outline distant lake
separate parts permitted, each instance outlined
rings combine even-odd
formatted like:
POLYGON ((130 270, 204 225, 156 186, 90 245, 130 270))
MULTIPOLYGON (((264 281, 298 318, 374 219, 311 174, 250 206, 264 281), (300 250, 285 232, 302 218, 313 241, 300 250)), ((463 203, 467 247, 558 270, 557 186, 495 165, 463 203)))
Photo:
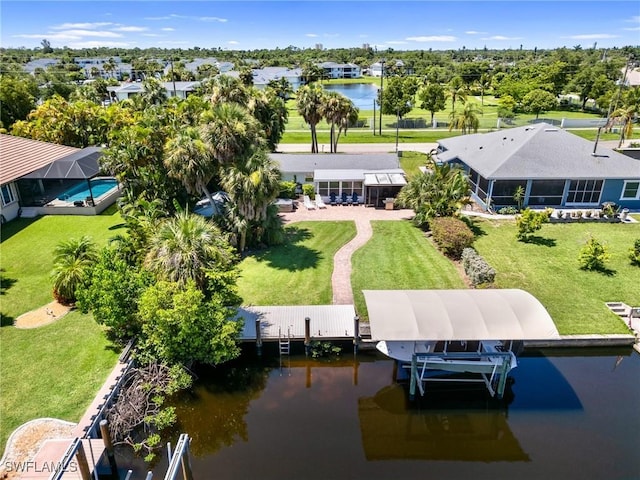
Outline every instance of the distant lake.
POLYGON ((324 86, 325 91, 335 91, 347 97, 361 110, 373 110, 373 103, 377 98, 378 86, 371 84, 333 84, 324 86))

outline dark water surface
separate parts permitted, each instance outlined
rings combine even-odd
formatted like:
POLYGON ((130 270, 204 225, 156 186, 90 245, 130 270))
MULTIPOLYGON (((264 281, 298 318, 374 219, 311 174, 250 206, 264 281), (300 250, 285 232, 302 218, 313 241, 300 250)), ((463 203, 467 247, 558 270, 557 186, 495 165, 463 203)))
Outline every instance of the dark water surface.
MULTIPOLYGON (((343 356, 342 360, 330 362, 291 357, 280 369, 277 357, 267 355, 258 361, 249 354, 233 366, 203 371, 195 389, 178 400, 179 431, 192 435, 192 463, 195 479, 423 479, 640 479, 640 356, 631 350, 583 350, 527 352, 512 373, 514 381, 504 402, 489 399, 484 388, 448 384, 428 385, 426 397, 415 403, 408 403, 406 388, 394 381, 394 362, 372 353, 343 356)), ((154 470, 154 478, 164 478, 166 458, 154 470)))
MULTIPOLYGON (((329 84, 322 87, 327 91, 335 91, 347 97, 361 110, 373 110, 373 104, 377 97, 378 87, 373 84, 329 84)), ((376 103, 376 109, 379 107, 376 103)))

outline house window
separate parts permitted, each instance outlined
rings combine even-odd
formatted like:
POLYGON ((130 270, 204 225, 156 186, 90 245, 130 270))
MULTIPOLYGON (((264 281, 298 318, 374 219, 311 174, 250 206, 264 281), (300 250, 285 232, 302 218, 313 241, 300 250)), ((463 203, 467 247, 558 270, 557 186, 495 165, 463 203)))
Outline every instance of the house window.
POLYGON ((526 190, 526 180, 496 180, 492 190, 492 203, 495 205, 517 205, 517 201, 514 199, 514 195, 518 187, 522 187, 523 191, 526 190))
POLYGON ((632 199, 630 200, 640 199, 640 181, 625 181, 623 188, 621 199, 626 200, 632 199))
POLYGON ((569 204, 573 203, 578 204, 598 204, 600 199, 603 182, 602 180, 571 180, 566 203, 569 204))
POLYGON ((8 185, 2 185, 1 189, 2 201, 2 205, 5 206, 16 201, 15 198, 13 190, 10 184, 6 184, 8 185))
POLYGON ((565 180, 534 180, 531 184, 531 188, 529 196, 529 205, 552 205, 557 206, 562 204, 565 185, 565 180))
POLYGON ((314 182, 314 178, 313 173, 306 173, 305 176, 305 183, 312 183, 314 182))

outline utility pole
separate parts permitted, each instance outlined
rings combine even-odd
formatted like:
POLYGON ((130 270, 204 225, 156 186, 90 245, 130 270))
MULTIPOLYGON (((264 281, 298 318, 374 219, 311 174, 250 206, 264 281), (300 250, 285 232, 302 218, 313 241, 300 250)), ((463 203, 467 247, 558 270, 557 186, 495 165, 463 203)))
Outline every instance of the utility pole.
POLYGON ((382 133, 382 113, 383 107, 382 109, 383 101, 383 86, 384 72, 384 68, 385 60, 381 58, 380 64, 381 62, 381 73, 380 94, 380 107, 379 128, 379 134, 381 137, 382 133))

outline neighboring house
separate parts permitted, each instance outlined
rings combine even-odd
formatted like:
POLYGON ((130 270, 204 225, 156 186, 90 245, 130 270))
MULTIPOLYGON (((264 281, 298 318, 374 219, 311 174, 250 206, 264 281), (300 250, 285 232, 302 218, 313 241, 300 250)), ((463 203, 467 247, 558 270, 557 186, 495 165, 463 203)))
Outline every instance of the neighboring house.
MULTIPOLYGON (((205 65, 210 65, 214 66, 218 69, 219 73, 225 73, 232 70, 234 66, 234 64, 230 62, 219 62, 216 58, 210 57, 208 58, 197 58, 190 62, 185 63, 185 69, 189 71, 194 74, 198 74, 198 67, 205 65)), ((165 74, 171 71, 169 67, 169 70, 165 69, 165 74)))
POLYGON ((259 69, 252 69, 253 77, 253 83, 256 88, 262 89, 266 87, 270 81, 276 81, 285 78, 289 83, 294 91, 298 89, 302 84, 302 70, 299 68, 290 69, 285 67, 267 67, 259 69))
POLYGON ((462 165, 467 173, 473 198, 485 207, 497 207, 517 204, 513 197, 517 187, 522 186, 525 192, 523 206, 543 207, 594 208, 608 201, 630 209, 640 209, 640 161, 601 146, 597 146, 597 152, 593 155, 594 143, 545 123, 482 134, 466 135, 440 140, 436 158, 437 162, 452 162, 462 165))
POLYGON ((324 62, 317 65, 324 70, 326 76, 331 79, 337 79, 360 78, 362 74, 359 66, 355 64, 350 63, 346 64, 341 64, 334 62, 324 62))
POLYGON ((133 69, 131 64, 122 62, 120 57, 116 56, 114 57, 106 57, 102 58, 92 57, 87 58, 79 57, 74 58, 74 62, 83 69, 86 78, 90 79, 99 76, 106 79, 111 78, 121 79, 126 76, 131 77, 133 69), (105 68, 105 64, 112 64, 113 69, 105 68))
POLYGON ((376 77, 380 77, 382 76, 383 66, 381 62, 376 62, 369 67, 369 75, 372 76, 376 77))
MULTIPOLYGON (((179 98, 184 99, 198 88, 201 82, 177 82, 162 82, 167 97, 171 97, 175 96, 179 98)), ((107 89, 112 97, 115 96, 118 101, 126 100, 144 91, 144 84, 141 82, 131 82, 122 84, 116 87, 109 86, 107 89)))
POLYGON ((31 182, 29 191, 19 188, 19 180, 23 177, 51 164, 56 161, 76 154, 82 151, 82 149, 33 140, 4 134, 0 134, 0 156, 2 160, 2 167, 0 171, 0 187, 1 195, 0 218, 2 222, 9 221, 19 216, 20 208, 30 201, 34 196, 40 196, 44 194, 44 185, 42 181, 31 182))
POLYGON ((45 70, 50 67, 58 64, 61 61, 57 59, 45 58, 41 58, 39 59, 33 60, 24 65, 23 69, 27 72, 33 75, 37 69, 45 70))
POLYGON ((401 188, 407 183, 404 173, 399 164, 398 157, 394 154, 270 154, 271 158, 279 164, 283 180, 302 184, 306 183, 314 185, 316 191, 327 204, 330 200, 333 192, 339 199, 344 192, 350 197, 356 192, 360 203, 382 207, 386 198, 395 197, 401 188))
POLYGON ((640 86, 640 67, 635 68, 631 68, 627 71, 625 68, 621 69, 622 75, 624 76, 626 71, 626 77, 622 78, 625 86, 634 87, 640 86))

